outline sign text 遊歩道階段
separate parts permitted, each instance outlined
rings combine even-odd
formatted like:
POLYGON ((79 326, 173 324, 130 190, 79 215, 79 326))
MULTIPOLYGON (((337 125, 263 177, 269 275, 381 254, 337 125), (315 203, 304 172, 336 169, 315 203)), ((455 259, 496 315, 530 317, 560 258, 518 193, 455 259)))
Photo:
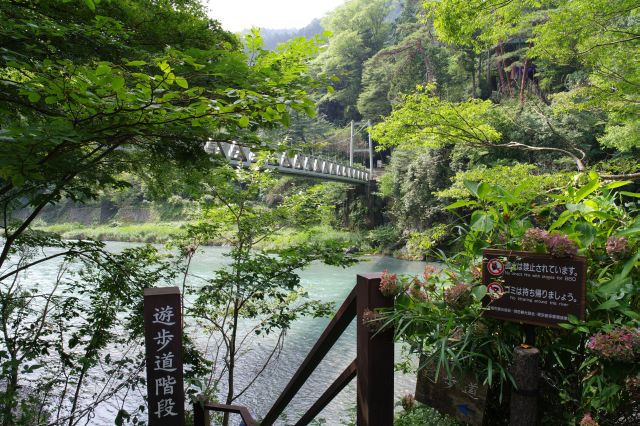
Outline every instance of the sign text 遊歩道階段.
POLYGON ((151 426, 184 426, 185 422, 182 347, 182 322, 180 293, 178 287, 164 287, 144 289, 144 317, 149 424, 151 426))

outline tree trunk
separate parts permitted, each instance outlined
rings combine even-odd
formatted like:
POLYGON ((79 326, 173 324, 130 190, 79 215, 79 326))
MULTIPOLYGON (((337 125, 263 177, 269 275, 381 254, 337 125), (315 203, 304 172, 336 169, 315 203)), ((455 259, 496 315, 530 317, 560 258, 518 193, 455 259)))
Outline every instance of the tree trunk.
MULTIPOLYGON (((229 355, 228 378, 228 390, 226 400, 226 404, 232 404, 234 397, 234 385, 235 363, 236 339, 237 335, 238 319, 239 314, 238 309, 238 301, 236 297, 233 307, 233 320, 232 333, 229 346, 229 355)), ((223 426, 229 426, 229 413, 225 411, 223 418, 223 426)))

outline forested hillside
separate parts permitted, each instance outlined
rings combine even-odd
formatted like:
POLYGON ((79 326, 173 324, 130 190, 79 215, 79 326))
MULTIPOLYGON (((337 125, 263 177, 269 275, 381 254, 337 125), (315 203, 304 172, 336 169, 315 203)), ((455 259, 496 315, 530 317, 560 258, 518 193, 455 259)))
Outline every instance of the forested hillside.
POLYGON ((639 38, 638 7, 637 1, 518 1, 514 2, 486 1, 447 2, 406 0, 401 2, 353 0, 332 12, 322 23, 332 34, 327 47, 315 61, 317 73, 340 77, 318 102, 319 115, 339 127, 353 120, 372 120, 378 150, 394 150, 380 189, 388 204, 389 219, 397 231, 405 235, 422 231, 414 239, 429 239, 433 226, 449 219, 449 213, 442 207, 452 200, 469 195, 461 184, 465 178, 516 186, 525 179, 534 186, 533 193, 564 186, 573 171, 596 170, 602 174, 637 179, 640 168, 637 159, 640 137, 638 125, 639 38))

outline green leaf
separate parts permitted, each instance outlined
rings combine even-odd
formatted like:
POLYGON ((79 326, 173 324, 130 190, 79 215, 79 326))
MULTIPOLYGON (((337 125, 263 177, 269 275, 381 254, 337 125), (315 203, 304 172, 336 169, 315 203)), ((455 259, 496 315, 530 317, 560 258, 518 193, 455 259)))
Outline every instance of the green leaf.
POLYGON ((564 210, 560 215, 556 221, 549 227, 549 230, 553 230, 562 227, 562 225, 570 219, 572 215, 572 212, 568 210, 564 210))
POLYGON ((619 181, 615 182, 612 182, 606 185, 605 188, 609 189, 613 189, 631 184, 632 183, 634 183, 631 181, 619 181))
POLYGON ((45 99, 45 103, 48 104, 53 104, 57 102, 58 100, 59 99, 55 96, 47 96, 45 99))
POLYGON ((471 226, 472 230, 475 230, 481 232, 486 233, 490 232, 493 228, 494 224, 493 216, 485 212, 477 211, 472 214, 471 222, 471 226))
POLYGON ((95 13, 96 5, 94 1, 94 0, 85 0, 85 3, 93 13, 94 11, 95 13))
POLYGON ((249 118, 246 116, 242 116, 238 121, 238 124, 240 127, 247 128, 250 122, 249 118))
POLYGON ((639 233, 640 233, 640 228, 636 228, 638 227, 634 228, 633 228, 621 231, 615 233, 616 236, 626 236, 633 235, 639 233))
POLYGON ((580 241, 583 247, 589 247, 595 239, 596 233, 596 229, 591 225, 587 223, 578 223, 573 229, 580 234, 580 241))
POLYGON ((639 198, 640 198, 640 193, 636 193, 625 191, 620 191, 620 194, 632 197, 639 198))
POLYGON ((140 60, 136 60, 134 61, 130 61, 125 64, 127 66, 138 67, 143 66, 147 64, 145 61, 140 60))
POLYGON ((479 204, 475 201, 467 200, 459 200, 445 207, 445 209, 452 210, 452 209, 456 209, 462 207, 473 206, 479 204))
POLYGON ((478 189, 479 183, 477 182, 472 181, 464 180, 463 184, 471 193, 473 195, 478 198, 478 189))
POLYGON ((605 310, 620 306, 619 302, 614 299, 609 299, 598 306, 593 310, 605 310))
POLYGON ((99 75, 103 75, 110 74, 112 71, 111 67, 109 65, 105 64, 99 64, 96 69, 96 74, 99 75))
POLYGON ((180 87, 186 89, 188 88, 188 83, 186 79, 182 77, 176 77, 175 79, 175 83, 180 87))
POLYGON ((574 201, 575 200, 576 202, 580 201, 586 197, 600 187, 601 183, 597 178, 592 180, 591 180, 585 185, 576 192, 574 201))
POLYGON ((276 108, 277 111, 282 113, 283 112, 286 110, 286 106, 283 104, 278 104, 277 103, 276 108))
POLYGON ((479 199, 485 199, 488 194, 490 193, 491 187, 489 184, 483 182, 478 185, 477 190, 477 195, 479 199))
POLYGON ((39 101, 41 97, 40 94, 34 92, 30 92, 28 95, 28 98, 30 102, 34 103, 39 101))
POLYGON ((487 287, 484 285, 479 285, 472 288, 472 293, 475 298, 479 300, 483 298, 484 298, 487 292, 487 287))

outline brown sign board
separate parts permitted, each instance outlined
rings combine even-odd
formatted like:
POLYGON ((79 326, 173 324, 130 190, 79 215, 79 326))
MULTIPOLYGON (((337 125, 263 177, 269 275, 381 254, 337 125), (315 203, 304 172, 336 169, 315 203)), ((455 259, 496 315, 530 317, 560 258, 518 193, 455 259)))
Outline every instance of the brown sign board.
POLYGON ((454 417, 462 423, 477 426, 482 426, 487 396, 487 386, 480 384, 472 374, 456 372, 453 375, 452 380, 448 380, 442 372, 436 382, 434 372, 426 367, 418 371, 415 396, 418 401, 436 409, 440 412, 454 417))
POLYGON ((557 327, 559 323, 567 322, 569 314, 584 320, 585 312, 585 302, 586 258, 579 256, 568 258, 558 258, 550 255, 527 252, 505 250, 485 249, 483 253, 483 267, 482 272, 483 284, 487 286, 487 294, 483 299, 484 315, 493 318, 547 327, 557 327))
POLYGON ((183 379, 182 330, 182 318, 180 293, 178 287, 144 288, 144 315, 148 401, 149 421, 149 426, 185 426, 185 419, 184 406, 185 401, 183 379))

